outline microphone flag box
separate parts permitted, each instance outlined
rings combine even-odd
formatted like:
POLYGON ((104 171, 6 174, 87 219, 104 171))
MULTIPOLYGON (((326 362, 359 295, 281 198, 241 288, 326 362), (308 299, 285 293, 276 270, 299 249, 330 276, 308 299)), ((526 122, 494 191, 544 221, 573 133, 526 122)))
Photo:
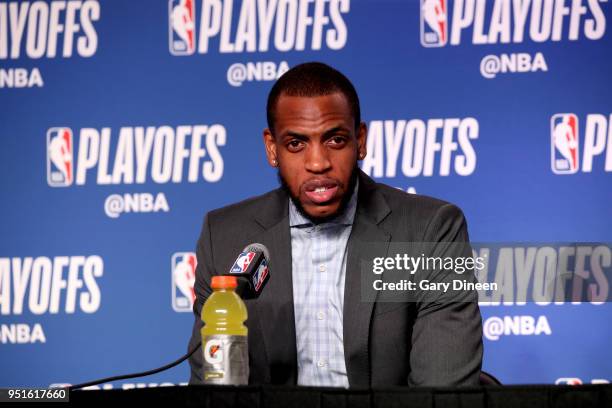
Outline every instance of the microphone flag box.
POLYGON ((269 274, 268 263, 267 259, 262 251, 248 251, 240 253, 230 270, 230 275, 241 277, 247 279, 252 291, 256 294, 258 294, 269 274))

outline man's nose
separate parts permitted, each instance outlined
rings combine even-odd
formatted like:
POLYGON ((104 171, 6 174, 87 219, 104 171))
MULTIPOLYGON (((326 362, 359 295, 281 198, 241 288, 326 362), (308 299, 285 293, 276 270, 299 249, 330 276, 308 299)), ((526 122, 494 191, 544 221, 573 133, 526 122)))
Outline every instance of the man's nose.
POLYGON ((331 167, 331 162, 328 155, 327 149, 323 146, 317 144, 311 147, 308 151, 305 158, 305 167, 307 171, 315 173, 320 173, 328 171, 331 167))

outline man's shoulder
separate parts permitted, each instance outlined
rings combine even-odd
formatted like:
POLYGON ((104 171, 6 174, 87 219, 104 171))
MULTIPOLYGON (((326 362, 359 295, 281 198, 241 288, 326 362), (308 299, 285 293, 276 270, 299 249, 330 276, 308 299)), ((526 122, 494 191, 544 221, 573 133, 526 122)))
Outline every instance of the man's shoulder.
POLYGON ((398 213, 404 215, 411 214, 419 217, 423 217, 427 218, 437 216, 463 217, 463 212, 458 206, 450 202, 429 196, 420 194, 408 193, 400 189, 381 183, 376 182, 375 187, 379 193, 383 195, 392 213, 398 213))
POLYGON ((384 229, 396 240, 409 242, 413 241, 426 242, 457 241, 468 241, 468 236, 466 219, 461 209, 457 206, 447 201, 427 196, 407 193, 403 191, 377 182, 375 188, 379 194, 383 196, 389 211, 382 224, 384 229))

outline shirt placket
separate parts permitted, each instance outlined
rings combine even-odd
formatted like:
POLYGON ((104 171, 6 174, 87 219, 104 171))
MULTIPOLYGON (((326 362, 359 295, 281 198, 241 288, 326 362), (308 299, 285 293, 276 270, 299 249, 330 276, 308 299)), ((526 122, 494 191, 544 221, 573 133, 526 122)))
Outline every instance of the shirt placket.
POLYGON ((315 244, 313 248, 311 268, 313 279, 312 281, 315 286, 316 299, 311 314, 316 340, 315 339, 316 348, 313 358, 314 368, 316 373, 315 378, 317 378, 319 384, 329 383, 331 379, 329 370, 330 358, 330 342, 328 336, 330 330, 329 323, 329 316, 328 293, 330 286, 329 267, 329 253, 328 242, 325 237, 325 232, 322 226, 314 226, 311 235, 315 244))

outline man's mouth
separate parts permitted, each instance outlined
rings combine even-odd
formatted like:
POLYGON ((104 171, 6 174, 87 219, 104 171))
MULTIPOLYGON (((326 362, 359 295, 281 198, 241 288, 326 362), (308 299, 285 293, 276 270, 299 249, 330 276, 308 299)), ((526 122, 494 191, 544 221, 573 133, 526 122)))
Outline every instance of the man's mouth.
POLYGON ((305 194, 310 201, 316 204, 323 204, 333 199, 337 192, 338 188, 338 182, 331 180, 311 180, 304 185, 304 190, 305 194))

